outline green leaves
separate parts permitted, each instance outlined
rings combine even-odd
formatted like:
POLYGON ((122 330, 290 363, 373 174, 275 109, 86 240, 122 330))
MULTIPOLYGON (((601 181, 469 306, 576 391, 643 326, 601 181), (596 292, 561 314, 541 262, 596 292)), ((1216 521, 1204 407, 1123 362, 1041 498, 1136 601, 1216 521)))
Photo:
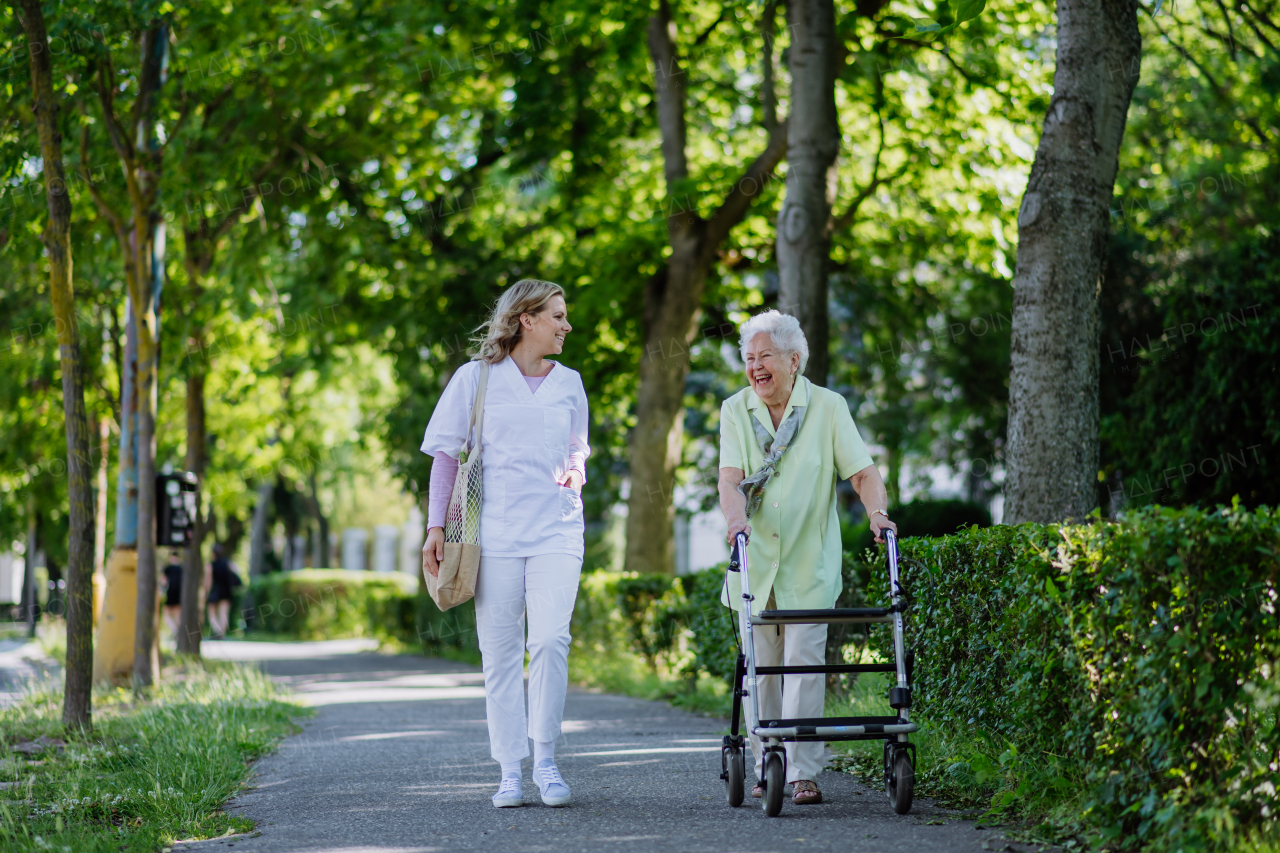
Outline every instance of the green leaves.
POLYGON ((961 24, 976 18, 985 10, 986 0, 955 0, 952 4, 942 0, 938 4, 938 18, 945 23, 926 17, 901 17, 893 19, 905 26, 905 31, 896 37, 903 38, 923 38, 928 39, 945 34, 955 29, 961 24))
POLYGON ((955 9, 956 23, 959 24, 974 19, 984 11, 987 0, 958 0, 955 4, 955 9))

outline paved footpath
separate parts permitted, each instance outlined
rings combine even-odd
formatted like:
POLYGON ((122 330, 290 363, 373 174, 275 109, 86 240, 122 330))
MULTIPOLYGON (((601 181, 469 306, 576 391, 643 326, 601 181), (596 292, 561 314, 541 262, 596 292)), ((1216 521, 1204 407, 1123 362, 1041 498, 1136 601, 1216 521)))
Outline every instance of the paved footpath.
POLYGON ((55 661, 47 656, 36 642, 24 638, 0 639, 0 708, 6 707, 21 698, 32 685, 61 678, 61 669, 55 661))
POLYGON ((814 806, 793 806, 788 799, 779 818, 765 818, 755 799, 734 810, 727 805, 719 775, 718 743, 728 723, 675 710, 664 704, 571 689, 557 759, 575 799, 569 808, 542 807, 525 761, 525 808, 495 810, 490 802, 499 771, 488 755, 482 675, 473 667, 428 658, 379 655, 357 640, 319 643, 207 643, 209 657, 259 661, 266 671, 318 709, 301 733, 284 741, 278 752, 259 761, 252 787, 226 807, 256 822, 257 834, 174 846, 177 851, 236 849, 237 853, 423 853, 462 851, 615 851, 703 853, 786 851, 960 851, 1006 850, 1006 842, 997 829, 981 829, 919 799, 909 816, 896 816, 882 790, 867 788, 845 773, 825 772, 819 781, 827 802, 814 806))

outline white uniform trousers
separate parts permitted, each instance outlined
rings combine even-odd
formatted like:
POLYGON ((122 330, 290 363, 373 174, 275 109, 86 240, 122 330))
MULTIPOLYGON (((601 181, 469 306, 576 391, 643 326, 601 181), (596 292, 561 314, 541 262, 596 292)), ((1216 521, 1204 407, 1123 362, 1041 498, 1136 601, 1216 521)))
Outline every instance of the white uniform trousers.
MULTIPOLYGON (((805 674, 801 675, 764 675, 758 677, 759 711, 762 720, 776 719, 814 718, 823 716, 825 704, 825 674, 805 674)), ((778 626, 753 626, 753 634, 757 666, 778 666, 823 665, 828 625, 791 624, 778 626)), ((825 744, 821 742, 791 742, 784 745, 787 759, 786 780, 788 784, 801 780, 815 781, 822 768, 825 744)), ((750 736, 757 778, 762 779, 762 744, 759 738, 750 736)), ((772 592, 765 609, 777 609, 772 592)))
POLYGON ((521 760, 530 754, 528 739, 550 743, 560 736, 568 679, 567 657, 570 643, 570 625, 583 561, 568 554, 548 554, 522 558, 481 557, 475 600, 478 638, 483 661, 487 715, 492 757, 501 764, 521 760), (527 647, 530 655, 528 690, 529 711, 526 724, 524 676, 526 612, 529 618, 527 647))

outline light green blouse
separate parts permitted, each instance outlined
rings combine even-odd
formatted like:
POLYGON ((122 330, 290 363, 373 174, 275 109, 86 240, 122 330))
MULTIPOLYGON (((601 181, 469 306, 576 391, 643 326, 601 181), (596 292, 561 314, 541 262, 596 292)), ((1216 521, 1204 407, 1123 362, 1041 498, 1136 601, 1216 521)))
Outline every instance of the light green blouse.
MULTIPOLYGON (((843 397, 799 376, 783 416, 784 420, 794 406, 807 406, 804 421, 766 488, 762 507, 750 521, 752 530, 748 552, 754 614, 764 609, 772 590, 779 609, 812 609, 833 607, 842 588, 841 569, 842 542, 837 512, 836 479, 847 479, 873 463, 843 397)), ((772 437, 775 432, 767 407, 749 387, 725 401, 720 412, 720 468, 741 468, 748 476, 763 464, 763 456, 749 418, 756 417, 772 437)), ((738 610, 741 605, 739 576, 731 572, 722 602, 738 610)))

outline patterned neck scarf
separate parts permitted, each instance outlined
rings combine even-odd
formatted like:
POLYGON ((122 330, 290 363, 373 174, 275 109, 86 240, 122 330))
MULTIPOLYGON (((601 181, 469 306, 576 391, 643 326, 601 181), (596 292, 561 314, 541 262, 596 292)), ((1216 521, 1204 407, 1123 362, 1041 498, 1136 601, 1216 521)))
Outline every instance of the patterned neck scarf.
POLYGON ((804 419, 807 406, 796 406, 778 427, 775 435, 771 437, 763 424, 753 415, 751 419, 757 441, 764 456, 764 461, 759 469, 740 483, 738 489, 747 499, 746 515, 749 520, 761 506, 765 488, 774 475, 779 461, 794 439, 804 419))

